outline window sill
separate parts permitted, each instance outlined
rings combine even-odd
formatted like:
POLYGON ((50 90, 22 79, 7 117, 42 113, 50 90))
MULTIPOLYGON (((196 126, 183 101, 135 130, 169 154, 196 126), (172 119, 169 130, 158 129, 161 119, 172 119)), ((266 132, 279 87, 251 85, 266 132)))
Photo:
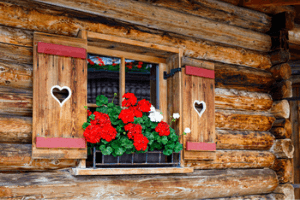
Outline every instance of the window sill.
POLYGON ((117 168, 101 168, 103 169, 97 168, 98 169, 90 168, 72 168, 71 170, 71 174, 75 176, 82 175, 127 175, 146 174, 166 174, 185 173, 192 173, 195 169, 191 167, 183 167, 185 168, 177 167, 169 167, 167 168, 121 168, 115 169, 117 168))

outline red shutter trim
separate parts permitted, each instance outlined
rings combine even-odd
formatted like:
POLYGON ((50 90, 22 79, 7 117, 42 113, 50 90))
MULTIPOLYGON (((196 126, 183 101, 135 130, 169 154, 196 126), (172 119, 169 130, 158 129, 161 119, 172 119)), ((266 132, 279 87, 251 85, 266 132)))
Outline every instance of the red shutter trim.
POLYGON ((36 137, 36 147, 39 148, 86 148, 86 143, 84 138, 52 138, 36 137))
POLYGON ((37 49, 38 53, 43 53, 47 54, 63 56, 70 57, 85 59, 86 57, 86 49, 82 48, 68 46, 55 44, 40 42, 38 42, 38 47, 37 49))
POLYGON ((203 151, 216 151, 216 145, 215 143, 211 143, 197 142, 186 142, 186 150, 190 150, 203 151))
POLYGON ((215 77, 215 75, 214 70, 210 70, 202 68, 189 66, 185 66, 185 69, 186 75, 192 75, 201 77, 214 79, 215 77))

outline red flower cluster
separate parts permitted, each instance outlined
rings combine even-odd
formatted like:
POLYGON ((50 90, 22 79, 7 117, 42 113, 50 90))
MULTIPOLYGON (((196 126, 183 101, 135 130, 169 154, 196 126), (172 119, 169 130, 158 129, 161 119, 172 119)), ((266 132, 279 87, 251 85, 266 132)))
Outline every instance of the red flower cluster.
POLYGON ((88 61, 90 65, 95 65, 95 64, 92 60, 88 59, 86 60, 88 61))
POLYGON ((161 121, 160 124, 159 122, 155 129, 156 132, 158 132, 159 136, 168 136, 170 133, 169 125, 165 122, 161 121))
POLYGON ((88 117, 89 116, 93 113, 89 110, 87 110, 88 117))
POLYGON ((137 68, 140 68, 138 69, 142 68, 142 66, 143 62, 138 62, 137 68))
POLYGON ((144 99, 140 101, 139 101, 137 106, 140 111, 143 112, 149 112, 151 107, 151 103, 148 101, 144 99))
POLYGON ((128 133, 127 135, 129 139, 133 139, 134 141, 133 145, 134 145, 137 151, 144 151, 148 148, 147 147, 149 141, 142 133, 142 126, 138 124, 134 124, 130 123, 126 125, 125 124, 124 129, 129 132, 128 133))
POLYGON ((100 66, 105 65, 103 61, 100 57, 97 57, 97 58, 100 63, 99 62, 100 66))
POLYGON ((125 109, 121 111, 118 117, 118 118, 122 120, 124 124, 126 124, 130 122, 133 122, 134 120, 134 112, 132 110, 128 109, 125 109))
POLYGON ((115 128, 111 125, 111 122, 109 116, 106 114, 98 112, 94 112, 95 118, 94 120, 91 120, 91 125, 90 125, 85 129, 84 133, 84 137, 85 137, 87 142, 93 143, 97 143, 102 139, 106 140, 108 142, 116 138, 117 132, 115 128))
POLYGON ((133 93, 126 93, 121 97, 125 98, 122 102, 122 106, 124 107, 128 107, 133 106, 137 103, 137 99, 133 93))

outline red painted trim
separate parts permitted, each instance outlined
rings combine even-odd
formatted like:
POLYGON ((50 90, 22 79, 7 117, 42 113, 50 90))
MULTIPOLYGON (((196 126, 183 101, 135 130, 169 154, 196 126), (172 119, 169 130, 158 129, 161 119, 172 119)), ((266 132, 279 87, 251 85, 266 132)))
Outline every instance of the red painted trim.
POLYGON ((86 147, 86 143, 84 138, 52 138, 36 137, 36 147, 39 148, 84 148, 86 147))
POLYGON ((214 79, 215 77, 215 75, 214 70, 210 70, 202 68, 190 66, 185 66, 185 71, 187 75, 192 75, 201 77, 214 79))
POLYGON ((215 151, 216 149, 216 145, 215 143, 211 143, 197 142, 186 142, 186 150, 190 150, 205 151, 215 151))
POLYGON ((38 42, 38 47, 37 49, 38 53, 43 53, 47 54, 63 56, 70 57, 80 58, 85 59, 86 57, 86 49, 82 48, 68 46, 55 44, 40 42, 38 42))

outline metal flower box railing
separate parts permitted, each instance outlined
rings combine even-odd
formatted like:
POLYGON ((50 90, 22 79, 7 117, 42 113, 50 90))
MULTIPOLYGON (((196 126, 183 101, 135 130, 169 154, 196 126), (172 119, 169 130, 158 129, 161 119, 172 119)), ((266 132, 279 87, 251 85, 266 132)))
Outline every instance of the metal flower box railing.
POLYGON ((170 156, 163 155, 163 151, 151 151, 144 153, 140 153, 124 154, 120 156, 115 157, 111 155, 103 155, 100 150, 96 150, 95 146, 93 149, 93 168, 110 168, 141 167, 180 167, 180 152, 178 153, 173 152, 170 156))

